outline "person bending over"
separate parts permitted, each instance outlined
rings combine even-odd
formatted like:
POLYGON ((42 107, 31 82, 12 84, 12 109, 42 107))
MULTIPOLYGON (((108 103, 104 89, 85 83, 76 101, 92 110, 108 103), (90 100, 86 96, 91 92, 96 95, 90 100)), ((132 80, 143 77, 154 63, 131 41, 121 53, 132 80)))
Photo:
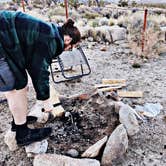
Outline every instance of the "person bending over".
POLYGON ((35 119, 32 117, 28 117, 27 114, 28 105, 27 100, 27 88, 28 78, 27 73, 29 74, 32 80, 33 86, 35 90, 37 100, 42 100, 46 111, 52 111, 52 103, 50 103, 49 77, 49 73, 48 69, 50 64, 52 63, 52 59, 56 58, 60 54, 65 50, 69 50, 80 41, 81 37, 80 33, 77 27, 74 26, 73 20, 69 19, 61 26, 52 23, 48 23, 36 18, 21 12, 1 11, 0 14, 0 91, 3 92, 6 97, 8 102, 9 108, 13 116, 12 127, 12 131, 16 131, 16 140, 18 145, 22 146, 30 144, 34 142, 42 140, 48 137, 51 133, 51 128, 43 128, 31 129, 27 127, 27 123, 35 119))

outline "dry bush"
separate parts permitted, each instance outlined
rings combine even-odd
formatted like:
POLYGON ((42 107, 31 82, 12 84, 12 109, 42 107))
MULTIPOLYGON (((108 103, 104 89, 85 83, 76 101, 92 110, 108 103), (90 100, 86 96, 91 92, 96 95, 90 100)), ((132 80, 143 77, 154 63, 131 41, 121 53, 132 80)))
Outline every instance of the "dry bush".
MULTIPOLYGON (((149 58, 158 56, 160 53, 160 48, 163 43, 164 43, 164 39, 163 39, 161 34, 160 25, 165 24, 165 22, 166 20, 164 16, 160 15, 148 15, 147 18, 147 25, 146 30, 144 34, 144 50, 142 53, 142 44, 143 32, 142 34, 143 28, 143 24, 144 12, 140 12, 130 15, 128 19, 126 17, 126 22, 129 34, 128 37, 132 51, 136 56, 144 58, 149 58)), ((125 22, 123 19, 123 24, 125 24, 125 22)))
POLYGON ((48 15, 50 17, 57 15, 65 16, 65 12, 64 8, 60 7, 56 7, 56 8, 49 10, 48 15))
POLYGON ((113 18, 110 18, 109 21, 109 26, 112 26, 117 24, 117 20, 113 18))
POLYGON ((85 12, 87 13, 83 14, 83 17, 89 19, 96 19, 94 18, 99 17, 99 14, 95 13, 85 12))
POLYGON ((163 13, 162 15, 150 15, 148 16, 148 20, 156 24, 161 26, 164 25, 166 26, 166 17, 163 13))
POLYGON ((136 36, 129 36, 129 40, 131 49, 134 54, 138 57, 150 59, 149 58, 157 57, 159 55, 160 45, 161 44, 159 38, 160 31, 154 31, 154 29, 150 28, 149 29, 148 28, 144 34, 144 49, 142 52, 142 45, 143 33, 135 35, 136 36))

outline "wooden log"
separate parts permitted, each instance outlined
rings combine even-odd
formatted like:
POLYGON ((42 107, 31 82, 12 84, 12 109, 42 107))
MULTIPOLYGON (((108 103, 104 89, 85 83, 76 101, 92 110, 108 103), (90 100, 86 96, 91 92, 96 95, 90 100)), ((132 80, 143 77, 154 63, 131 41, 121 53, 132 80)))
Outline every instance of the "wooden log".
POLYGON ((120 89, 123 87, 121 86, 116 86, 114 87, 101 88, 96 91, 98 92, 107 92, 115 90, 120 89))
POLYGON ((126 87, 126 80, 124 79, 102 79, 102 84, 125 84, 126 87))
POLYGON ((143 92, 141 91, 117 91, 118 95, 118 96, 123 97, 132 98, 136 98, 139 97, 137 98, 143 97, 143 92))
POLYGON ((119 86, 124 87, 127 85, 123 83, 119 83, 121 84, 97 84, 93 87, 98 88, 102 88, 115 87, 119 86))
POLYGON ((90 90, 89 92, 80 94, 75 94, 66 98, 67 99, 74 99, 85 100, 89 100, 91 96, 95 94, 96 93, 96 89, 92 89, 94 90, 90 90))

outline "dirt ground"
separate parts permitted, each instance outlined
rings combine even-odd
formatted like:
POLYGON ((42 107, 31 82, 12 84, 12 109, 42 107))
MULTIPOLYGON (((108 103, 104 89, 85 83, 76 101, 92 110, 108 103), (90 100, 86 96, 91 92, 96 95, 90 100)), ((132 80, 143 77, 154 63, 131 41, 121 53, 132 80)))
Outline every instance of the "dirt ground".
MULTIPOLYGON (((127 90, 140 90, 144 92, 144 97, 139 99, 123 99, 123 102, 127 103, 132 106, 136 104, 143 104, 148 102, 153 103, 159 102, 164 108, 159 115, 152 119, 147 119, 142 124, 140 121, 140 132, 135 136, 129 139, 129 149, 122 159, 116 161, 115 166, 166 166, 166 120, 164 120, 164 116, 166 116, 166 86, 165 82, 166 70, 166 54, 154 59, 147 60, 146 62, 142 63, 140 68, 133 68, 132 63, 136 60, 128 48, 128 43, 121 42, 121 44, 107 46, 107 51, 100 51, 101 45, 94 43, 89 43, 86 45, 93 45, 90 47, 83 46, 83 48, 91 66, 92 73, 88 76, 84 77, 79 81, 58 84, 54 85, 61 95, 68 95, 68 96, 80 93, 86 93, 93 90, 95 84, 100 84, 103 78, 118 79, 127 79, 127 90)), ((105 134, 107 134, 109 128, 112 123, 111 130, 117 125, 117 115, 113 115, 109 120, 106 111, 104 113, 102 109, 95 110, 96 106, 91 105, 92 108, 86 106, 87 102, 80 103, 80 101, 73 102, 68 100, 64 105, 65 109, 72 112, 74 119, 77 123, 74 127, 69 119, 65 118, 55 120, 51 123, 45 125, 53 127, 53 135, 48 139, 49 145, 48 152, 52 153, 65 154, 67 150, 74 148, 81 154, 86 148, 94 143, 105 134), (82 110, 82 116, 80 115, 82 110)), ((0 103, 0 165, 5 166, 31 166, 33 159, 27 158, 24 148, 21 148, 14 152, 10 152, 3 139, 4 137, 4 132, 10 127, 11 115, 7 106, 6 102, 0 103)), ((32 107, 35 101, 34 95, 34 91, 30 88, 29 99, 29 107, 32 107)), ((1 99, 3 98, 1 94, 1 99)))

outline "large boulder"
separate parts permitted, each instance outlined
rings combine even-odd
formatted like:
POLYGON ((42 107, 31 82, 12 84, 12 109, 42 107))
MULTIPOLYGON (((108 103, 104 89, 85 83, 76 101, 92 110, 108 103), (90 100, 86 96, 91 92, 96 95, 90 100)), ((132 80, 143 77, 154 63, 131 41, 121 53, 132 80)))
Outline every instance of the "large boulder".
POLYGON ((124 105, 120 108, 119 115, 119 120, 125 127, 129 136, 132 136, 139 132, 139 126, 138 121, 135 115, 134 111, 130 106, 125 104, 126 105, 124 105))
POLYGON ((102 166, 111 166, 113 161, 122 157, 122 156, 126 151, 128 147, 128 139, 126 129, 125 129, 123 124, 120 124, 113 132, 109 138, 107 142, 106 146, 103 153, 102 160, 101 162, 102 166))
POLYGON ((112 37, 113 42, 121 40, 125 40, 127 36, 126 33, 127 35, 127 30, 125 28, 117 26, 118 25, 113 25, 115 26, 111 26, 110 29, 110 30, 112 37))
POLYGON ((100 162, 94 159, 75 159, 70 157, 54 154, 39 154, 41 155, 37 155, 34 160, 33 165, 36 166, 100 166, 100 162))

